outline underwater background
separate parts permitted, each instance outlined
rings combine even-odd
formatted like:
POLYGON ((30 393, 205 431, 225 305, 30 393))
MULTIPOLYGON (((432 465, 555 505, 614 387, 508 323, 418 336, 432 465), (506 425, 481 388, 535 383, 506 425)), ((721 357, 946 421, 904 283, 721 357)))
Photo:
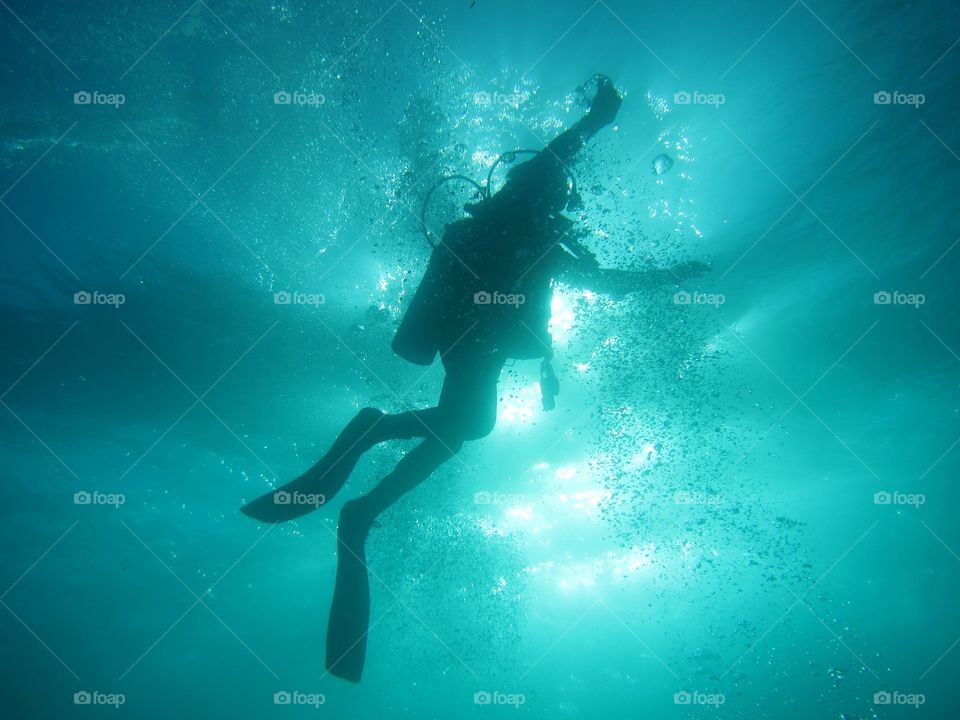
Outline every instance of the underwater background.
MULTIPOLYGON (((955 287, 960 263, 960 10, 954 2, 767 0, 760 2, 505 1, 45 2, 2 1, 0 55, 0 343, 0 713, 9 718, 121 717, 138 718, 834 718, 955 717, 960 660, 958 479, 960 335, 955 287), (608 267, 641 269, 700 259, 713 269, 697 280, 617 297, 559 284, 551 323, 562 390, 552 413, 541 410, 536 362, 512 362, 501 376, 498 424, 385 514, 369 539, 373 621, 363 682, 353 686, 323 673, 324 638, 335 568, 338 505, 373 486, 412 445, 396 441, 369 452, 334 505, 285 526, 258 526, 237 508, 314 463, 357 408, 372 404, 392 412, 434 404, 444 372, 402 362, 388 344, 430 256, 418 222, 426 190, 447 173, 482 180, 501 151, 542 147, 585 111, 583 82, 608 73, 626 96, 618 120, 585 149, 576 167, 584 241, 608 267)), ((427 212, 429 224, 454 221, 469 188, 451 183, 427 212)))

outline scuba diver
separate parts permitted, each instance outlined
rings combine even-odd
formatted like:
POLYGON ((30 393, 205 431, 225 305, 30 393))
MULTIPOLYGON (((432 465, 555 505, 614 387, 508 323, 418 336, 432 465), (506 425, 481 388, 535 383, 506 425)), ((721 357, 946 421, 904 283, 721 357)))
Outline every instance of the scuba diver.
POLYGON ((615 120, 623 99, 607 77, 596 76, 597 89, 587 113, 531 159, 510 169, 503 187, 492 196, 487 189, 478 202, 464 207, 469 217, 447 225, 391 344, 394 351, 408 361, 429 366, 438 354, 446 372, 437 406, 390 415, 373 407, 362 408, 338 436, 322 459, 294 481, 245 505, 242 512, 262 522, 276 523, 302 516, 337 495, 362 455, 379 443, 394 439, 423 438, 370 493, 343 504, 338 523, 338 568, 327 634, 326 667, 331 674, 358 683, 363 671, 370 606, 365 540, 377 517, 457 453, 466 441, 484 438, 496 423, 498 378, 507 359, 541 359, 541 385, 545 410, 551 408, 559 387, 549 361, 552 356, 549 322, 554 279, 600 292, 619 294, 650 288, 698 275, 709 268, 695 261, 664 269, 635 272, 601 268, 593 255, 569 235, 574 222, 560 214, 580 204, 568 167, 586 141, 615 120))

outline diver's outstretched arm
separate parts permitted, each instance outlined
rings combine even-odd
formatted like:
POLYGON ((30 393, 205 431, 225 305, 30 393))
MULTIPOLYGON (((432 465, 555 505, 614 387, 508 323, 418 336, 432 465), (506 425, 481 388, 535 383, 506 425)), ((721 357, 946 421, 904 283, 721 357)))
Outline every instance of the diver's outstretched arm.
POLYGON ((683 282, 706 273, 710 270, 709 266, 697 261, 681 263, 672 267, 637 271, 606 268, 602 268, 590 259, 570 259, 563 263, 557 275, 557 279, 569 284, 596 292, 618 296, 628 293, 654 289, 660 286, 683 282))
POLYGON ((609 78, 600 74, 597 81, 598 87, 590 109, 584 117, 548 144, 543 155, 551 155, 565 165, 569 164, 585 142, 605 126, 613 122, 622 103, 622 98, 609 78))

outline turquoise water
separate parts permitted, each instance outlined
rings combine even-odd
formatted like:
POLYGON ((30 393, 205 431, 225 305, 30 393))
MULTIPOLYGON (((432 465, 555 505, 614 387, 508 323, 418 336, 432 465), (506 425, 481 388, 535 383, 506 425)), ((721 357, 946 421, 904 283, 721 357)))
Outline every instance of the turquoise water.
MULTIPOLYGON (((625 2, 228 2, 40 5, 6 0, 0 10, 0 221, 2 263, 0 671, 4 717, 824 718, 953 717, 960 659, 958 494, 960 330, 954 288, 960 259, 959 11, 951 2, 641 3, 625 2), (542 146, 584 112, 576 88, 596 72, 609 74, 626 95, 616 126, 602 131, 576 164, 587 244, 606 266, 639 269, 700 259, 713 269, 698 279, 619 297, 558 285, 551 324, 562 391, 552 413, 541 410, 536 361, 511 362, 501 377, 498 425, 385 514, 368 542, 373 621, 363 682, 356 686, 324 674, 323 647, 336 563, 338 506, 372 487, 413 444, 402 440, 371 450, 333 505, 287 525, 260 527, 237 508, 309 467, 360 406, 396 411, 434 404, 444 373, 402 362, 388 345, 430 254, 417 223, 425 191, 444 173, 482 178, 502 150, 542 146)), ((429 208, 431 224, 455 220, 459 188, 429 208)))

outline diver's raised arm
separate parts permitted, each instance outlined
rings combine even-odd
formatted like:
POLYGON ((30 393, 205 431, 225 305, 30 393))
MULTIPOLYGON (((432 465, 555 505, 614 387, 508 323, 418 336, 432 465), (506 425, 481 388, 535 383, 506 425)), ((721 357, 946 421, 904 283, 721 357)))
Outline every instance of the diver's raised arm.
POLYGON ((597 78, 598 87, 589 111, 576 123, 548 144, 544 154, 553 156, 565 165, 571 162, 583 144, 604 127, 613 122, 622 103, 622 98, 608 77, 599 74, 597 78))
POLYGON ((623 100, 610 80, 604 76, 598 76, 598 88, 590 109, 579 121, 556 138, 532 159, 514 166, 507 174, 507 181, 493 197, 511 201, 522 200, 526 205, 537 208, 542 213, 558 212, 572 200, 568 187, 569 165, 585 142, 605 126, 613 122, 623 100))

